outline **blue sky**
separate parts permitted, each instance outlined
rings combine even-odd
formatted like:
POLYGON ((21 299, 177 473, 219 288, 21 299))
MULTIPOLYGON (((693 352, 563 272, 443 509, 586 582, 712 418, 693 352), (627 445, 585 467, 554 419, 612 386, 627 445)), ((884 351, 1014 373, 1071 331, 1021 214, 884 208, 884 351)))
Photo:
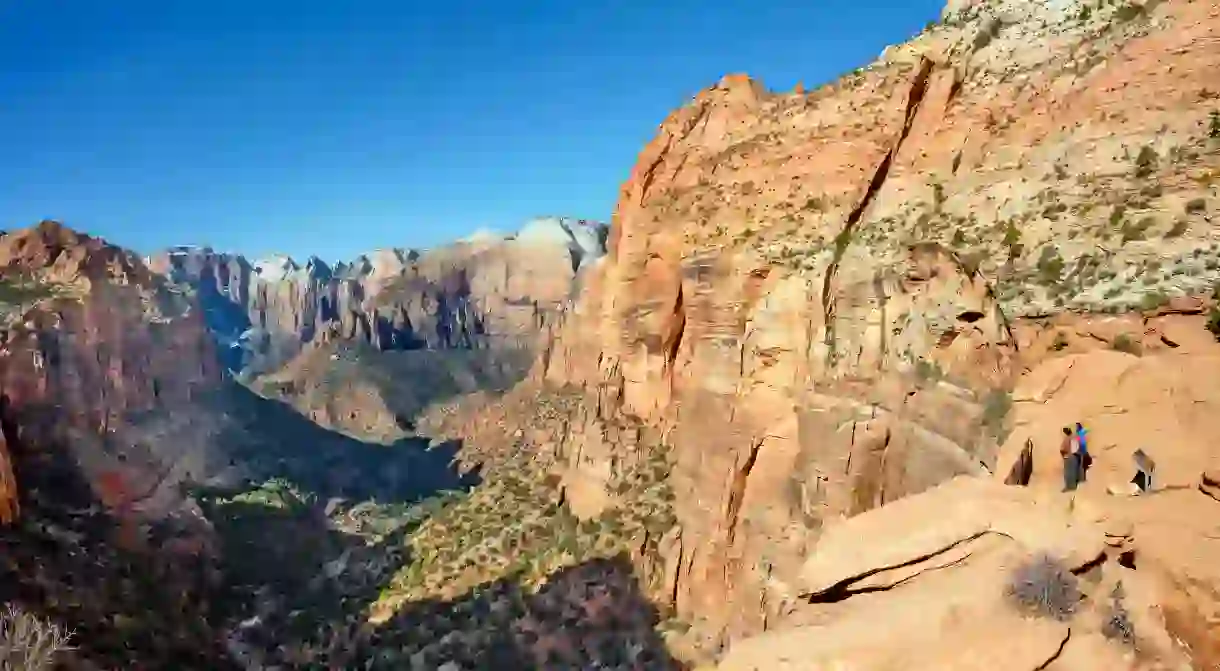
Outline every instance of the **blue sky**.
POLYGON ((145 253, 172 244, 202 244, 257 255, 274 251, 341 259, 378 246, 434 246, 485 226, 509 230, 535 214, 560 214, 607 220, 637 154, 669 112, 727 72, 748 72, 775 89, 790 89, 798 80, 810 87, 873 59, 885 45, 903 40, 936 16, 942 3, 930 0, 715 0, 622 0, 618 2, 531 0, 0 0, 0 227, 13 229, 51 217, 145 253))

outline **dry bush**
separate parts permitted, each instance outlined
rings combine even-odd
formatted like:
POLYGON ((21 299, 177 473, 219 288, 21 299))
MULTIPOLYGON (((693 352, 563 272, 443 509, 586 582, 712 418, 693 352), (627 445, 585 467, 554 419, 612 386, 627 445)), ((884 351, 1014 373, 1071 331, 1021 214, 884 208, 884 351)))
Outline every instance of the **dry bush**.
POLYGON ((1124 602, 1125 595, 1121 583, 1116 584, 1110 595, 1110 603, 1106 613, 1102 628, 1102 634, 1109 639, 1122 642, 1129 645, 1134 645, 1136 640, 1135 630, 1124 602))
POLYGON ((40 671, 53 668, 57 654, 69 648, 70 633, 65 632, 56 624, 42 619, 11 604, 0 611, 0 671, 40 671))
POLYGON ((1042 555, 1031 558, 1015 567, 1009 579, 1007 594, 1018 608, 1029 614, 1064 621, 1071 618, 1082 598, 1077 579, 1060 561, 1048 555, 1042 555))

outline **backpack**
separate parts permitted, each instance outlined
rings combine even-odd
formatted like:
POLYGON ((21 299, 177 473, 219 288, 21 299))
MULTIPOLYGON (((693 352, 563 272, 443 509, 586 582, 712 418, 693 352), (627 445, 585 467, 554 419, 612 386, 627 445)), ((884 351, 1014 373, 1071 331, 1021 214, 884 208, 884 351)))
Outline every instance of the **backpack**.
POLYGON ((1080 462, 1083 468, 1087 469, 1092 464, 1092 459, 1087 447, 1087 430, 1082 428, 1076 431, 1076 435, 1078 446, 1078 451, 1080 462))

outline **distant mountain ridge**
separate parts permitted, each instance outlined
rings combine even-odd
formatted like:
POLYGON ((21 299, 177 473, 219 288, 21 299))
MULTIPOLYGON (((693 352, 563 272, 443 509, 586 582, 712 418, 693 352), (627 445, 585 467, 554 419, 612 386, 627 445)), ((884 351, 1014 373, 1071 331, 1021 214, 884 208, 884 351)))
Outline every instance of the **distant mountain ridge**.
POLYGON ((608 226, 596 221, 546 215, 528 221, 516 232, 506 234, 483 232, 435 249, 392 248, 375 250, 347 261, 328 262, 315 255, 301 262, 288 255, 275 254, 255 260, 206 247, 176 246, 147 259, 149 266, 178 284, 189 286, 198 293, 209 327, 221 347, 223 363, 232 370, 265 371, 282 363, 321 336, 366 342, 380 349, 478 349, 500 347, 527 347, 569 298, 580 270, 605 255, 608 226))

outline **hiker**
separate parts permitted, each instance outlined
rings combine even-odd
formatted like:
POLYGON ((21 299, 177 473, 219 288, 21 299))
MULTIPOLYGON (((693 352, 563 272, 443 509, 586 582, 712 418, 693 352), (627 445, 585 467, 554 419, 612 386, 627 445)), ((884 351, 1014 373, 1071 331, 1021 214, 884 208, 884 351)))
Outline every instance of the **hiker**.
POLYGON ((1136 473, 1130 482, 1138 488, 1140 493, 1145 493, 1153 490, 1153 473, 1155 469, 1155 462, 1148 454, 1141 449, 1137 449, 1133 455, 1133 459, 1136 465, 1136 473))
POLYGON ((1077 445, 1077 455, 1079 467, 1079 481, 1083 482, 1087 480, 1088 469, 1091 467, 1092 459, 1087 446, 1087 431, 1080 422, 1075 423, 1075 437, 1077 445))
POLYGON ((1142 449, 1137 449, 1132 456, 1136 469, 1136 473, 1126 485, 1112 484, 1106 489, 1111 495, 1134 496, 1151 492, 1154 488, 1154 481, 1155 461, 1142 449))
POLYGON ((1075 448, 1073 430, 1069 427, 1064 427, 1060 448, 1060 453, 1063 460, 1063 469, 1064 491, 1075 491, 1080 480, 1080 460, 1075 448))

